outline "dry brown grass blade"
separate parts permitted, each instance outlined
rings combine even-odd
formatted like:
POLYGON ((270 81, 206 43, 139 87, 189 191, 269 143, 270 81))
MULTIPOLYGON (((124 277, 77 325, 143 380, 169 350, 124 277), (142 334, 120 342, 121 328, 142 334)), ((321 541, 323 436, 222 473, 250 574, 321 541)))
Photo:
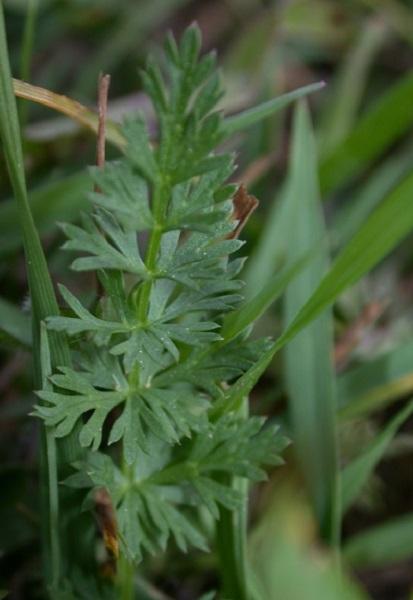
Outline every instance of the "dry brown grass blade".
MULTIPOLYGON (((14 92, 17 97, 35 102, 50 108, 67 116, 77 122, 82 126, 98 134, 99 124, 99 117, 97 113, 83 105, 81 103, 66 96, 58 94, 46 89, 17 79, 13 79, 13 86, 14 92)), ((114 121, 106 120, 106 139, 122 150, 125 146, 125 140, 118 126, 114 121)))
POLYGON ((102 168, 105 163, 106 132, 107 118, 107 111, 108 95, 110 83, 110 74, 103 75, 101 74, 99 78, 98 91, 98 119, 97 142, 97 166, 102 168))

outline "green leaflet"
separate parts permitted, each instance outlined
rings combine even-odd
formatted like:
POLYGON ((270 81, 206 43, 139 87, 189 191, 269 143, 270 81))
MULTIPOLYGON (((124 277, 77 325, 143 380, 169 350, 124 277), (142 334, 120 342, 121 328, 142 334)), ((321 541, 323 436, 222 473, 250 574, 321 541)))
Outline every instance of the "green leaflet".
POLYGON ((108 456, 98 453, 91 453, 86 463, 78 464, 78 472, 66 480, 66 484, 75 487, 106 487, 110 493, 116 507, 121 541, 127 554, 135 561, 141 559, 143 550, 155 554, 165 548, 170 537, 174 538, 179 548, 185 552, 189 544, 206 551, 207 545, 205 538, 194 525, 194 500, 205 505, 214 518, 218 517, 218 504, 232 510, 239 505, 240 497, 234 490, 216 480, 217 474, 234 472, 255 481, 264 480, 265 474, 260 465, 265 464, 277 465, 282 463, 279 455, 288 442, 271 427, 260 433, 263 423, 263 419, 255 418, 243 422, 223 416, 213 427, 204 421, 193 441, 184 443, 185 459, 180 462, 173 461, 170 447, 153 434, 148 437, 145 453, 138 451, 135 462, 125 471, 119 470, 108 456), (185 483, 184 491, 178 487, 185 483))
POLYGON ((143 551, 155 554, 163 550, 170 536, 174 537, 179 548, 185 552, 189 544, 207 551, 207 544, 200 532, 182 512, 182 498, 175 488, 165 489, 151 482, 150 477, 153 471, 162 466, 167 459, 168 455, 163 446, 153 438, 151 444, 150 455, 145 457, 145 469, 132 466, 126 472, 119 469, 108 456, 98 453, 91 454, 87 462, 78 464, 79 471, 65 482, 72 487, 105 487, 109 492, 117 514, 117 521, 122 549, 130 560, 136 562, 141 560, 143 551))
POLYGON ((72 268, 78 271, 85 271, 103 269, 116 269, 138 275, 142 279, 146 279, 149 275, 141 258, 135 234, 126 230, 107 213, 103 212, 95 212, 94 221, 87 219, 86 230, 72 224, 66 224, 62 226, 64 232, 69 239, 64 245, 64 249, 88 252, 91 256, 77 258, 72 264, 72 268))
POLYGON ((263 429, 265 419, 254 417, 244 420, 227 415, 223 415, 213 424, 202 427, 195 437, 187 456, 187 463, 178 464, 166 469, 155 477, 156 481, 163 483, 174 483, 182 476, 180 472, 187 469, 186 464, 189 463, 190 467, 188 475, 191 480, 196 480, 200 476, 216 473, 230 473, 256 481, 266 479, 266 474, 259 464, 283 464, 279 454, 289 443, 285 437, 277 435, 278 427, 267 427, 263 429))
POLYGON ((200 389, 205 391, 214 398, 220 400, 213 407, 212 413, 216 412, 221 403, 225 404, 228 393, 231 395, 237 384, 233 384, 228 392, 224 392, 222 388, 222 381, 231 380, 240 376, 251 368, 260 357, 264 353, 271 347, 271 341, 267 339, 252 341, 245 340, 241 342, 239 338, 231 343, 218 344, 204 351, 193 352, 187 360, 174 365, 162 373, 155 376, 154 382, 158 385, 167 385, 176 382, 186 382, 196 386, 200 389))
POLYGON ((116 215, 118 222, 128 231, 142 231, 149 228, 153 225, 153 218, 149 207, 148 188, 146 182, 132 167, 128 161, 124 160, 109 165, 103 170, 96 167, 90 170, 92 178, 100 193, 90 194, 90 198, 95 205, 104 209, 108 212, 116 215))
POLYGON ((88 420, 80 425, 79 441, 82 446, 91 446, 94 451, 101 446, 103 425, 114 407, 122 406, 122 412, 111 426, 108 442, 110 444, 123 439, 126 462, 131 465, 135 460, 138 452, 148 448, 148 435, 153 434, 170 444, 178 442, 181 436, 190 435, 190 429, 196 427, 197 421, 195 417, 198 411, 202 410, 203 403, 195 397, 180 390, 156 389, 149 389, 144 386, 132 385, 126 381, 113 381, 113 389, 97 389, 90 382, 86 375, 68 368, 60 368, 61 373, 51 377, 51 382, 65 393, 43 390, 37 394, 46 404, 36 406, 35 415, 41 417, 49 427, 54 427, 56 437, 63 437, 69 434, 83 415, 89 414, 88 420), (72 392, 70 406, 66 408, 67 392, 72 392))

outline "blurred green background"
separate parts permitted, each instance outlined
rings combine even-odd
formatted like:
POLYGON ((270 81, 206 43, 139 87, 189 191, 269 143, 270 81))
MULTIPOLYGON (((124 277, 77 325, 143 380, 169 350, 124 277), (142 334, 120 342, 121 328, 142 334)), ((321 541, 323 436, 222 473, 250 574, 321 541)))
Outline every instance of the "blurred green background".
MULTIPOLYGON (((111 73, 109 116, 115 120, 141 108, 151 120, 151 108, 140 90, 139 71, 149 51, 157 47, 169 29, 178 36, 190 22, 197 21, 203 33, 204 50, 217 48, 226 91, 222 107, 229 114, 309 83, 325 80, 327 87, 308 98, 317 140, 320 185, 328 228, 329 251, 333 258, 372 212, 413 169, 413 3, 408 0, 95 0, 3 0, 14 76, 75 99, 92 108, 96 105, 98 73, 111 73)), ((332 558, 317 538, 315 522, 292 454, 287 456, 287 465, 270 476, 269 482, 253 492, 251 500, 251 551, 253 576, 265 599, 296 600, 370 597, 379 600, 409 600, 413 593, 413 420, 393 420, 413 392, 413 257, 411 236, 363 281, 344 294, 334 307, 335 361, 339 406, 339 433, 343 466, 357 456, 367 456, 370 462, 363 472, 363 486, 345 514, 343 530, 344 567, 349 579, 340 583, 333 573, 332 558)), ((0 376, 0 587, 10 591, 12 598, 40 598, 36 471, 38 442, 36 424, 27 415, 34 400, 31 391, 29 306, 20 231, 3 160, 0 167, 0 330, 1 371, 0 376)), ((31 203, 53 275, 87 297, 90 288, 87 276, 73 278, 68 269, 69 258, 58 251, 62 240, 56 222, 77 219, 88 204, 84 194, 91 187, 85 167, 95 161, 95 136, 59 114, 36 103, 19 100, 24 135, 26 168, 31 203)), ((236 181, 244 182, 261 203, 244 232, 251 257, 246 268, 247 295, 260 288, 281 264, 288 246, 296 243, 294 226, 283 227, 281 202, 289 159, 291 116, 290 108, 251 128, 231 143, 238 155, 236 181)), ((214 557, 195 553, 183 558, 174 552, 143 565, 141 598, 194 599, 217 584, 214 557)), ((252 411, 277 419, 289 429, 284 413, 286 398, 282 360, 278 358, 252 394, 252 411)), ((276 306, 259 321, 257 333, 274 335, 281 329, 281 309, 276 306)), ((117 151, 108 145, 108 158, 117 157, 117 151)))

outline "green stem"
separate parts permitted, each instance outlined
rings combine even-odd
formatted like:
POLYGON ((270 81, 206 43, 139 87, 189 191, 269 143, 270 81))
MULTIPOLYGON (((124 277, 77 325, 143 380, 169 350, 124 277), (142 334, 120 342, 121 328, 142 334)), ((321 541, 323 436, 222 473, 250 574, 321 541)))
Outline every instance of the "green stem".
POLYGON ((48 491, 49 495, 48 499, 49 505, 48 515, 49 519, 49 531, 50 567, 51 573, 50 582, 53 593, 57 593, 60 579, 60 561, 59 520, 58 474, 56 448, 56 442, 53 433, 50 428, 46 428, 45 434, 48 478, 48 491))
MULTIPOLYGON (((239 509, 233 511, 220 507, 220 517, 217 524, 216 539, 221 576, 222 591, 225 597, 241 600, 250 600, 250 594, 248 588, 247 541, 248 497, 248 480, 226 475, 229 485, 241 495, 241 503, 239 509)), ((247 419, 249 411, 248 399, 244 399, 243 405, 239 412, 240 416, 247 419)))
MULTIPOLYGON (((150 274, 155 271, 163 231, 162 226, 162 222, 170 192, 170 187, 162 182, 155 184, 152 205, 155 224, 152 230, 149 241, 145 259, 145 264, 147 269, 150 274)), ((130 563, 126 557, 121 555, 118 565, 118 578, 119 600, 133 600, 134 596, 134 584, 135 570, 134 565, 130 563)), ((153 279, 150 279, 142 283, 139 297, 137 311, 138 318, 142 324, 146 324, 153 279)), ((123 457, 123 462, 122 469, 125 476, 129 479, 131 468, 123 457)), ((132 371, 130 378, 134 379, 138 374, 132 371)))
MULTIPOLYGON (((161 242, 163 230, 162 223, 170 193, 170 185, 166 184, 162 179, 160 183, 155 184, 152 204, 155 223, 151 233, 146 254, 145 263, 150 274, 153 273, 156 267, 157 258, 161 242)), ((141 292, 139 298, 138 317, 142 324, 146 322, 153 279, 147 281, 143 282, 141 292)))
MULTIPOLYGON (((162 228, 155 226, 150 237, 147 253, 146 262, 146 266, 149 272, 153 271, 156 265, 156 260, 160 245, 162 234, 162 228)), ((142 283, 142 287, 139 299, 138 317, 142 324, 146 322, 152 285, 152 280, 149 280, 142 283)))
MULTIPOLYGON (((127 556, 123 553, 120 554, 117 566, 117 580, 118 596, 119 600, 134 600, 135 596, 135 587, 134 583, 135 575, 135 565, 128 560, 127 556)), ((122 471, 125 478, 131 482, 133 482, 136 465, 129 465, 125 459, 123 454, 122 461, 122 471)), ((132 372, 132 377, 136 377, 136 373, 132 372)))
MULTIPOLYGON (((49 595, 52 599, 58 592, 60 580, 61 556, 59 533, 59 504, 58 481, 58 465, 56 451, 56 442, 51 428, 43 426, 41 430, 40 477, 41 484, 42 516, 42 531, 44 543, 43 561, 49 595)), ((52 372, 50 349, 46 325, 42 321, 40 332, 40 353, 41 385, 42 389, 51 389, 49 378, 52 372)))
MULTIPOLYGON (((221 574, 221 586, 224 597, 233 598, 239 600, 249 600, 247 580, 246 555, 246 498, 244 497, 242 503, 242 507, 236 511, 232 511, 222 507, 220 509, 220 516, 217 525, 217 546, 218 556, 221 574)), ((239 489, 239 482, 234 478, 229 477, 231 487, 239 489)))
POLYGON ((134 585, 135 569, 133 564, 123 555, 121 555, 118 564, 118 577, 119 587, 118 585, 119 592, 118 596, 119 600, 134 600, 135 596, 134 585))

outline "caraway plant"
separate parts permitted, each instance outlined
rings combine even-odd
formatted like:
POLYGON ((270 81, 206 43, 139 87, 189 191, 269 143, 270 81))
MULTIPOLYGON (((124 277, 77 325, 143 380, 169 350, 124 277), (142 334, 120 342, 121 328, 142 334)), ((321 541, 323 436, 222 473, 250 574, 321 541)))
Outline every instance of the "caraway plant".
MULTIPOLYGON (((4 150, 21 221, 31 301, 34 383, 37 399, 33 412, 41 426, 40 473, 44 590, 52 599, 115 598, 157 598, 143 579, 145 561, 161 560, 165 552, 213 552, 220 575, 220 584, 213 583, 204 598, 255 600, 266 598, 247 553, 248 496, 250 484, 265 479, 267 469, 280 464, 288 441, 274 421, 249 414, 248 395, 276 353, 285 345, 285 379, 290 398, 291 434, 323 541, 334 549, 338 571, 342 512, 356 495, 381 453, 341 471, 338 459, 334 378, 332 368, 332 318, 328 307, 346 287, 350 286, 387 254, 413 227, 409 178, 371 215, 329 268, 317 177, 317 160, 308 109, 303 99, 298 102, 294 114, 291 165, 281 204, 278 230, 282 244, 282 228, 297 233, 284 257, 286 263, 258 289, 244 293, 244 262, 241 228, 258 202, 235 177, 235 158, 227 139, 297 99, 324 86, 321 82, 311 85, 229 117, 219 108, 223 91, 214 53, 201 56, 201 37, 197 26, 188 27, 178 42, 169 34, 162 55, 149 59, 140 77, 156 116, 155 132, 142 114, 130 115, 120 128, 111 123, 109 140, 121 149, 120 157, 89 169, 94 186, 84 199, 85 210, 75 222, 60 224, 66 240, 61 250, 73 255, 72 270, 93 274, 87 300, 59 283, 59 307, 28 202, 19 127, 2 17, 0 41, 0 127, 4 150), (285 290, 285 328, 276 340, 251 336, 254 323, 285 290), (304 388, 299 369, 308 377, 304 388)), ((354 591, 336 597, 360 598, 354 591)), ((409 404, 402 419, 412 412, 409 404)))

